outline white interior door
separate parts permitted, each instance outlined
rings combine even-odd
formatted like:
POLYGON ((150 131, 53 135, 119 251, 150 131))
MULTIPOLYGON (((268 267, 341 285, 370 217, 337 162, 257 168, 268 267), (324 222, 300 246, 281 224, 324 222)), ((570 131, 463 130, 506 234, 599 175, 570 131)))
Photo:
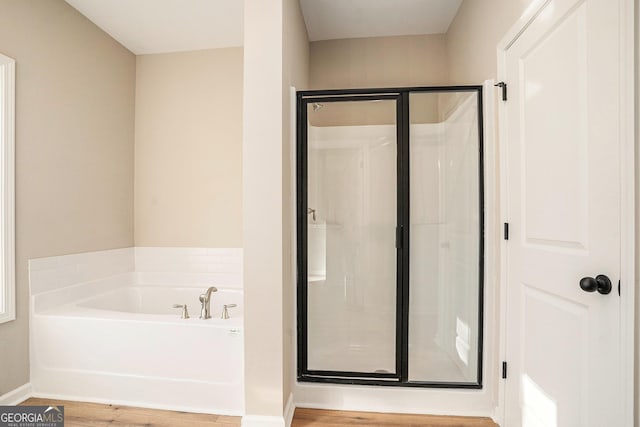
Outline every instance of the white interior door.
POLYGON ((620 358, 620 298, 618 292, 620 273, 620 81, 619 2, 610 0, 550 0, 506 51, 505 72, 510 97, 504 105, 507 197, 507 214, 511 232, 506 247, 507 274, 506 355, 509 369, 506 387, 505 426, 584 427, 622 426, 620 358), (611 293, 601 295, 606 281, 585 280, 581 283, 593 293, 580 288, 581 278, 606 275, 612 283, 611 293))

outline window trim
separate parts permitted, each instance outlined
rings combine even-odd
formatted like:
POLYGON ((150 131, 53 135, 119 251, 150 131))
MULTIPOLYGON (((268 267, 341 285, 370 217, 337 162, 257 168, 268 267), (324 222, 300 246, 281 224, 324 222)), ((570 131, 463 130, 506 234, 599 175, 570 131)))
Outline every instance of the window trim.
POLYGON ((1 240, 0 245, 2 249, 0 256, 0 291, 2 295, 0 310, 0 323, 8 322, 16 319, 15 295, 16 291, 15 278, 15 60, 0 53, 0 164, 4 173, 0 174, 0 235, 1 240))

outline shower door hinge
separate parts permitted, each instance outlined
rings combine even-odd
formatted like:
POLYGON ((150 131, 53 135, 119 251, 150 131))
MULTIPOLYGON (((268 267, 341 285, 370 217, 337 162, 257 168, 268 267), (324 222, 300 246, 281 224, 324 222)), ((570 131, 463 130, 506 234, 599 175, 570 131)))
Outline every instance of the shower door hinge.
POLYGON ((397 249, 401 249, 403 245, 403 239, 402 234, 403 236, 402 230, 403 232, 403 226, 397 226, 396 229, 396 245, 395 245, 397 249))
POLYGON ((509 223, 504 222, 504 240, 509 240, 509 223))
POLYGON ((502 363, 502 378, 505 379, 507 378, 507 363, 508 362, 504 361, 502 363))
POLYGON ((500 82, 496 84, 493 86, 500 87, 502 90, 502 99, 503 101, 507 101, 507 84, 504 82, 500 82))

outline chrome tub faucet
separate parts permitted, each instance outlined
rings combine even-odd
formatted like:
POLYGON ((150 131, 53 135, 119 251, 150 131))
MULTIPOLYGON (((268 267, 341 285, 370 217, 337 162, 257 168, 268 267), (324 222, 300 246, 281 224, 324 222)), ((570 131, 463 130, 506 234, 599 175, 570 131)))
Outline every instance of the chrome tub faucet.
POLYGON ((209 287, 205 292, 199 296, 199 300, 202 304, 201 308, 200 317, 202 319, 211 319, 210 308, 211 294, 218 291, 216 287, 209 287))

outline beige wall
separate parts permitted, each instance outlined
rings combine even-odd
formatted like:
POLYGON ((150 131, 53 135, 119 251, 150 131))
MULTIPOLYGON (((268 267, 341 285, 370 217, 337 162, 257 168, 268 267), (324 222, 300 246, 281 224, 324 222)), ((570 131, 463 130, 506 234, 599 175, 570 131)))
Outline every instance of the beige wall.
POLYGON ((448 82, 445 35, 424 35, 422 36, 407 36, 346 39, 310 42, 309 85, 311 89, 366 88, 443 85, 448 82))
POLYGON ((243 201, 244 309, 245 405, 246 416, 261 416, 282 417, 283 407, 283 264, 283 90, 283 0, 245 0, 244 11, 243 155, 243 201))
POLYGON ((292 212, 293 204, 291 173, 290 86, 302 89, 307 86, 308 66, 308 44, 306 32, 297 0, 245 0, 244 66, 243 202, 245 327, 245 416, 269 416, 281 418, 291 390, 293 367, 293 287, 291 255, 292 212))
POLYGON ((449 79, 448 84, 456 85, 461 84, 481 84, 485 79, 496 78, 497 70, 497 44, 526 9, 533 0, 465 0, 462 4, 446 35, 447 65, 449 72, 449 79))
POLYGON ((290 100, 290 90, 292 86, 299 90, 307 89, 309 73, 309 42, 306 28, 298 0, 284 0, 283 69, 283 144, 282 156, 283 162, 283 202, 282 222, 283 234, 283 298, 284 324, 283 369, 284 373, 283 398, 285 405, 290 394, 295 376, 295 361, 293 357, 295 325, 294 320, 294 296, 295 280, 293 276, 292 253, 292 239, 295 233, 293 212, 295 199, 294 195, 295 185, 291 178, 296 162, 292 157, 292 142, 291 121, 292 106, 290 100))
POLYGON ((62 0, 0 0, 0 52, 16 59, 16 248, 17 320, 0 325, 0 395, 29 382, 28 321, 28 283, 27 260, 32 258, 131 246, 133 241, 133 160, 135 57, 62 0))
POLYGON ((242 47, 189 52, 138 56, 136 74, 135 131, 135 245, 140 246, 242 247, 242 102, 243 56, 242 47))

